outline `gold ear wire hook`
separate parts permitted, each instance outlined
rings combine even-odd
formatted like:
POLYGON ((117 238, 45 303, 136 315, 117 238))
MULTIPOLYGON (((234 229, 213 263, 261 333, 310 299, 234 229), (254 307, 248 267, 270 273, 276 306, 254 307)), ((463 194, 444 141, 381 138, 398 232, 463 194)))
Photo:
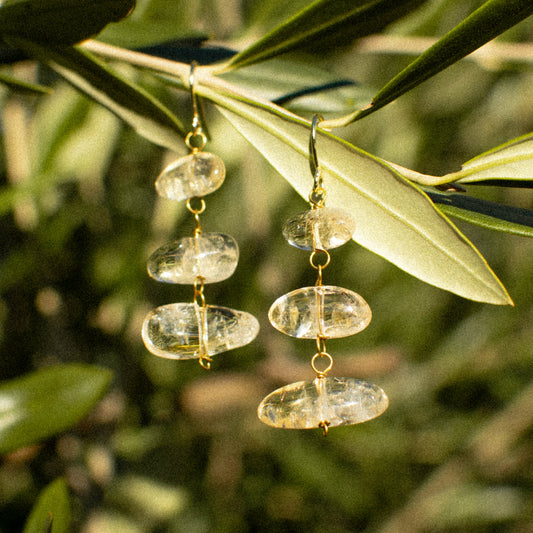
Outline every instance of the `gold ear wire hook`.
POLYGON ((311 132, 309 142, 309 153, 310 157, 309 159, 311 172, 314 180, 313 189, 309 197, 310 201, 314 208, 323 206, 325 202, 326 192, 323 187, 323 183, 320 166, 318 160, 316 146, 316 132, 318 124, 324 119, 320 114, 315 114, 312 120, 311 132))
POLYGON ((201 151, 205 145, 207 141, 206 135, 203 133, 201 123, 196 92, 196 85, 195 70, 197 66, 197 62, 193 61, 190 66, 189 81, 189 88, 191 96, 193 113, 192 122, 192 131, 187 134, 185 141, 188 147, 194 152, 201 151))
POLYGON ((195 82, 196 84, 195 75, 195 70, 197 65, 197 61, 193 61, 190 66, 189 81, 189 87, 191 96, 193 113, 192 125, 194 134, 198 134, 201 130, 200 119, 198 111, 198 107, 195 88, 196 90, 195 82))

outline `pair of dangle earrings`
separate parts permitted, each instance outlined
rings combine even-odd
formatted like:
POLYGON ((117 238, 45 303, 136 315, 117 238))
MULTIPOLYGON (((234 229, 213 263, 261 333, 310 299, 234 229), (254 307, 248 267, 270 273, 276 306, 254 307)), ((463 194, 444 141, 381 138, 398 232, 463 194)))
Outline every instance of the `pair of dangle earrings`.
POLYGON ((333 365, 333 359, 326 349, 326 340, 354 335, 367 327, 373 317, 368 303, 358 294, 345 288, 323 284, 323 272, 330 262, 329 250, 347 243, 355 233, 355 220, 345 210, 325 207, 326 195, 316 149, 316 130, 321 117, 317 114, 313 119, 309 144, 310 164, 314 182, 309 198, 310 209, 289 219, 283 227, 283 235, 290 245, 310 252, 310 264, 317 272, 317 280, 314 286, 297 289, 282 296, 275 301, 269 311, 269 319, 274 328, 291 337, 315 340, 317 350, 311 360, 311 366, 316 375, 315 379, 293 383, 279 388, 263 399, 258 408, 258 418, 266 424, 277 428, 298 429, 321 428, 326 436, 330 427, 362 423, 381 415, 388 408, 388 398, 382 389, 371 383, 353 378, 330 377, 329 373, 333 365))
POLYGON ((206 284, 222 281, 232 276, 238 264, 239 252, 237 243, 231 236, 221 233, 204 233, 200 223, 200 215, 207 209, 204 196, 217 190, 225 180, 225 166, 221 158, 214 154, 202 151, 207 140, 202 128, 196 100, 194 70, 196 65, 192 63, 189 80, 193 111, 192 130, 188 133, 185 142, 190 151, 189 155, 180 158, 164 169, 157 179, 155 185, 158 195, 176 201, 186 201, 187 208, 194 217, 196 226, 191 236, 172 241, 155 250, 148 260, 147 268, 150 276, 160 282, 193 285, 193 302, 168 304, 156 308, 147 315, 143 323, 142 336, 146 348, 157 356, 177 360, 198 359, 201 366, 209 370, 214 355, 248 344, 256 337, 259 330, 259 322, 251 314, 220 306, 207 304, 204 289, 206 284))
MULTIPOLYGON (((356 224, 350 214, 342 210, 325 207, 326 196, 316 151, 316 130, 320 118, 317 114, 313 119, 309 145, 311 169, 315 183, 309 197, 311 209, 293 217, 284 224, 283 234, 290 245, 311 252, 310 263, 317 272, 316 286, 297 289, 277 299, 270 308, 269 320, 276 329, 292 337, 316 340, 317 350, 310 362, 317 378, 287 385, 269 394, 258 406, 258 417, 264 423, 277 428, 298 429, 321 428, 326 436, 329 427, 361 423, 381 415, 388 407, 388 397, 378 386, 357 379, 328 377, 334 361, 326 349, 326 340, 355 334, 365 329, 371 319, 371 309, 360 295, 347 289, 323 284, 323 271, 330 263, 329 249, 339 247, 352 239, 356 224)), ((193 302, 162 305, 150 312, 143 321, 142 338, 148 350, 158 356, 171 359, 198 359, 203 368, 210 369, 213 355, 249 344, 259 333, 258 319, 248 313, 206 303, 204 288, 206 284, 222 281, 234 274, 238 261, 238 245, 231 236, 220 233, 204 233, 200 224, 200 216, 206 208, 204 196, 217 190, 225 180, 224 162, 214 154, 202 151, 207 140, 201 126, 196 99, 193 63, 189 80, 193 109, 192 129, 184 141, 191 152, 165 168, 156 181, 156 190, 161 197, 176 201, 184 201, 197 223, 192 236, 169 242, 156 250, 148 260, 148 273, 152 278, 165 283, 189 284, 193 286, 193 302)))

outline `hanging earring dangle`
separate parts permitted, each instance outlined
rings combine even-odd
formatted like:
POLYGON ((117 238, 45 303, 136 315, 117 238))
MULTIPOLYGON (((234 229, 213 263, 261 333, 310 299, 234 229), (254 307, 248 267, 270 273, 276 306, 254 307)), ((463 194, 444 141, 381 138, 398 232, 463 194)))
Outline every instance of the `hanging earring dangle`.
POLYGON ((145 318, 142 329, 142 338, 147 349, 155 355, 165 358, 181 360, 188 359, 198 359, 202 367, 210 369, 212 356, 250 343, 258 334, 259 324, 256 318, 248 313, 206 303, 204 285, 228 279, 234 272, 238 263, 239 251, 236 241, 231 236, 221 233, 204 233, 200 223, 200 215, 206 210, 206 203, 203 197, 219 188, 225 179, 225 167, 221 158, 214 154, 202 151, 208 139, 202 129, 195 90, 195 62, 191 66, 189 81, 193 112, 192 127, 185 140, 190 154, 180 158, 164 169, 157 179, 155 185, 158 195, 176 201, 186 200, 186 207, 194 217, 196 226, 191 236, 172 241, 155 250, 148 260, 147 267, 150 276, 160 282, 193 285, 193 301, 189 303, 177 303, 164 305, 153 310, 145 318))
POLYGON ((351 239, 355 230, 355 222, 352 216, 342 209, 325 207, 326 193, 316 151, 316 128, 322 117, 316 115, 313 119, 309 144, 311 170, 314 182, 309 198, 311 209, 291 218, 283 225, 283 235, 289 244, 303 250, 311 251, 310 264, 318 272, 315 286, 300 288, 282 296, 273 303, 269 311, 269 319, 274 328, 289 336, 305 339, 315 339, 317 351, 312 358, 311 365, 316 375, 315 379, 293 383, 279 388, 263 399, 258 408, 258 418, 266 424, 277 428, 296 429, 321 428, 326 436, 330 427, 362 423, 380 415, 388 408, 388 399, 384 391, 376 385, 353 378, 328 377, 333 364, 333 359, 326 349, 326 340, 353 335, 365 329, 371 321, 372 315, 370 307, 360 295, 348 289, 323 284, 323 272, 330 262, 329 250, 341 246, 351 239))

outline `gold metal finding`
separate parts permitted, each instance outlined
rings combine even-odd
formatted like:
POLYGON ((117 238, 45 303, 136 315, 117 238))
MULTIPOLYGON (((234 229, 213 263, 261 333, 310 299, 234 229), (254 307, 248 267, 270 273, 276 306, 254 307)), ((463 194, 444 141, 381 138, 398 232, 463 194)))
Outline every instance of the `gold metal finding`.
POLYGON ((327 353, 326 344, 325 345, 326 338, 322 336, 318 336, 316 339, 318 354, 325 354, 327 353))
POLYGON ((212 360, 208 352, 208 337, 206 300, 204 293, 204 287, 205 281, 202 276, 196 276, 193 286, 194 290, 194 303, 197 307, 197 315, 199 343, 199 362, 201 366, 209 371, 212 360))
POLYGON ((323 270, 330 264, 331 256, 326 250, 316 249, 311 253, 309 260, 312 267, 318 271, 317 280, 315 284, 317 286, 322 286, 323 270), (320 260, 320 254, 322 254, 322 258, 320 260))
POLYGON ((318 427, 321 428, 323 431, 323 435, 325 438, 328 434, 328 429, 331 423, 328 421, 326 420, 319 422, 318 427))
POLYGON ((193 298, 194 302, 204 308, 206 307, 206 302, 204 292, 204 278, 201 276, 197 276, 193 284, 194 292, 194 296, 193 298))
POLYGON ((202 128, 196 91, 196 87, 195 70, 197 66, 197 62, 193 61, 191 64, 189 78, 189 87, 191 96, 193 113, 192 122, 192 131, 188 133, 185 139, 185 142, 188 148, 194 153, 201 151, 204 147, 208 139, 202 130, 202 128))
POLYGON ((211 366, 212 358, 206 355, 202 356, 201 356, 199 360, 199 363, 204 369, 209 370, 210 370, 211 366))
POLYGON ((311 362, 311 365, 317 376, 317 378, 324 378, 331 369, 333 365, 333 360, 330 354, 326 352, 319 352, 314 355, 311 362), (318 369, 316 363, 318 358, 327 359, 327 366, 322 370, 318 369))
POLYGON ((201 228, 199 215, 205 211, 206 205, 205 200, 202 198, 193 197, 188 199, 186 203, 187 209, 194 215, 196 223, 196 227, 194 231, 195 237, 203 232, 201 228), (200 205, 195 207, 192 202, 194 200, 199 201, 200 205))
POLYGON ((316 144, 316 132, 318 124, 324 118, 317 113, 312 120, 311 132, 309 142, 310 167, 314 182, 313 183, 313 188, 309 196, 309 200, 313 209, 324 207, 327 194, 323 187, 322 170, 319 164, 317 155, 316 144))

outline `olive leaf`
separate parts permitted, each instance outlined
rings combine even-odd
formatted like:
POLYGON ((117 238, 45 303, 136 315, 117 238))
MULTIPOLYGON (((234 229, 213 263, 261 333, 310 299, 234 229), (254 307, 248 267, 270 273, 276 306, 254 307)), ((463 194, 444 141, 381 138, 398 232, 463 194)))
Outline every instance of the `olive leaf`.
POLYGON ((261 39, 232 58, 225 69, 235 69, 269 59, 283 53, 311 44, 323 50, 326 40, 345 44, 354 39, 377 32, 391 22, 422 4, 427 0, 316 0, 307 7, 274 29, 261 39))
MULTIPOLYGON (((355 217, 357 224, 354 240, 422 280, 470 299, 497 304, 512 304, 511 300, 505 289, 477 250, 435 206, 425 193, 383 162, 326 131, 317 130, 317 150, 330 205, 346 209, 355 217)), ((231 123, 276 169, 303 197, 307 197, 312 183, 309 167, 308 145, 310 128, 309 123, 267 102, 261 104, 230 92, 230 88, 200 86, 198 93, 212 100, 231 123)))
POLYGON ((68 533, 70 529, 71 516, 68 489, 66 483, 62 478, 58 478, 47 486, 39 495, 29 517, 26 522, 23 533, 68 533))
POLYGON ((27 82, 2 73, 0 73, 0 84, 6 85, 8 87, 12 90, 19 93, 24 94, 41 96, 45 94, 50 94, 52 90, 47 87, 40 85, 27 82))
POLYGON ((508 206, 458 193, 437 193, 431 190, 428 194, 437 205, 438 209, 450 216, 481 227, 506 233, 524 236, 529 238, 533 237, 533 210, 508 206))
POLYGON ((75 364, 65 364, 46 368, 4 383, 0 387, 0 453, 6 453, 41 441, 72 426, 88 413, 101 398, 111 382, 112 375, 109 370, 94 366, 75 364))
POLYGON ((498 181, 500 185, 502 181, 508 182, 514 186, 519 186, 521 181, 529 182, 533 181, 533 133, 529 133, 490 150, 478 156, 463 164, 460 171, 446 175, 447 181, 465 184, 469 183, 498 181))
POLYGON ((86 39, 98 33, 110 22, 117 22, 126 16, 135 6, 135 0, 23 0, 11 1, 7 0, 0 5, 0 36, 14 36, 50 45, 71 45, 86 39))
POLYGON ((160 102, 139 86, 124 77, 87 51, 80 48, 70 47, 46 47, 29 41, 10 37, 11 42, 28 52, 32 56, 49 66, 78 89, 108 109, 135 129, 138 133, 154 143, 175 150, 181 149, 183 142, 181 138, 186 134, 185 129, 177 118, 160 102))
POLYGON ((469 54, 516 24, 533 14, 533 2, 529 0, 489 0, 417 58, 384 86, 373 98, 371 104, 344 117, 328 121, 328 127, 341 127, 362 118, 386 105, 469 54))

